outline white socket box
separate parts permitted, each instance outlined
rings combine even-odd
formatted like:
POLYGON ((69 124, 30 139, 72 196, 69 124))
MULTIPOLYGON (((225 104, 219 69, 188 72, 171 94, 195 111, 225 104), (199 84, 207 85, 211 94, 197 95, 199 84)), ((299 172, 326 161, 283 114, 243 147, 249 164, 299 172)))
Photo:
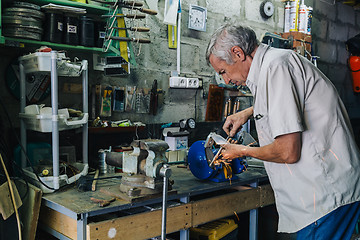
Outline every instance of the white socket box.
POLYGON ((197 78, 192 78, 175 76, 169 78, 169 84, 170 88, 199 88, 199 79, 197 78))

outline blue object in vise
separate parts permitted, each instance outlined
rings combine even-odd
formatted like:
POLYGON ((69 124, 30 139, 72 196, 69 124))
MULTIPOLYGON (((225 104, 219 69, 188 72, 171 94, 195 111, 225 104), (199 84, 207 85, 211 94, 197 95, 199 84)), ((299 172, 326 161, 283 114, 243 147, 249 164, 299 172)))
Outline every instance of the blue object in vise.
MULTIPOLYGON (((200 179, 205 180, 209 180, 215 182, 219 182, 228 181, 224 174, 223 164, 217 165, 212 164, 211 168, 209 165, 212 159, 208 159, 206 155, 206 151, 204 146, 206 141, 198 141, 193 143, 190 148, 188 154, 188 161, 189 167, 194 176, 200 179)), ((236 180, 238 177, 234 174, 238 174, 242 172, 246 169, 247 164, 245 160, 241 158, 236 158, 238 159, 233 159, 230 163, 232 170, 232 176, 231 180, 236 180)), ((216 154, 219 149, 211 149, 214 155, 216 154)))

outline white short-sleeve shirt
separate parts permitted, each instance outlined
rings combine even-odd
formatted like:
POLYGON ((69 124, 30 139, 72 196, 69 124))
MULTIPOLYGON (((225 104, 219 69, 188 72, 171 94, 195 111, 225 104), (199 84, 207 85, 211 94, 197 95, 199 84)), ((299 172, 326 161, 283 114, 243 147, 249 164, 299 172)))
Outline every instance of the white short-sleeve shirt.
POLYGON ((268 162, 264 163, 271 184, 275 194, 277 208, 279 215, 278 232, 295 232, 305 227, 340 206, 360 200, 360 157, 358 149, 353 137, 351 125, 345 108, 335 88, 329 79, 314 66, 310 61, 291 50, 277 49, 261 44, 256 51, 246 82, 254 97, 254 114, 256 127, 260 144, 262 146, 272 143, 277 136, 297 132, 302 132, 302 147, 300 160, 294 164, 283 164, 268 162))

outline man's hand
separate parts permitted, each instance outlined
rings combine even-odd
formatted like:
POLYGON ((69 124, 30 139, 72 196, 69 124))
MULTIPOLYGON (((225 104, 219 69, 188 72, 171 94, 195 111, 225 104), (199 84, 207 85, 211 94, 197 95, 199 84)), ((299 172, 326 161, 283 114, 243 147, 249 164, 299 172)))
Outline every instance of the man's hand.
POLYGON ((229 143, 224 145, 223 144, 221 152, 222 158, 222 159, 231 160, 238 158, 245 157, 244 152, 246 148, 248 148, 247 146, 236 144, 231 144, 229 143))
POLYGON ((244 110, 234 114, 227 117, 225 122, 223 126, 223 130, 229 135, 228 136, 232 137, 241 129, 242 125, 246 123, 248 119, 252 116, 253 112, 253 107, 249 107, 251 108, 244 109, 244 110))

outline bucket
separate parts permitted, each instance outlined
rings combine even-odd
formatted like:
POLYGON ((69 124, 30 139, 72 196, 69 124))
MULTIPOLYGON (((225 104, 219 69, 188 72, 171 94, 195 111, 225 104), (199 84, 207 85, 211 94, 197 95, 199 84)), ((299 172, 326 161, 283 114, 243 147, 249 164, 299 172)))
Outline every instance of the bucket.
POLYGON ((102 21, 95 23, 95 46, 101 48, 103 47, 103 43, 105 38, 106 30, 106 23, 102 21))
POLYGON ((62 13, 48 12, 46 12, 45 15, 46 21, 45 19, 44 26, 44 40, 49 42, 60 43, 62 42, 63 34, 63 17, 62 13))
POLYGON ((349 67, 351 72, 352 78, 353 88, 354 92, 360 92, 360 56, 350 56, 349 59, 349 67))
POLYGON ((94 26, 94 21, 90 18, 86 16, 82 16, 80 19, 80 45, 90 47, 94 47, 95 45, 94 37, 95 33, 94 26))
POLYGON ((63 43, 71 45, 78 45, 79 43, 79 20, 77 16, 71 15, 65 15, 64 18, 64 28, 63 43))

